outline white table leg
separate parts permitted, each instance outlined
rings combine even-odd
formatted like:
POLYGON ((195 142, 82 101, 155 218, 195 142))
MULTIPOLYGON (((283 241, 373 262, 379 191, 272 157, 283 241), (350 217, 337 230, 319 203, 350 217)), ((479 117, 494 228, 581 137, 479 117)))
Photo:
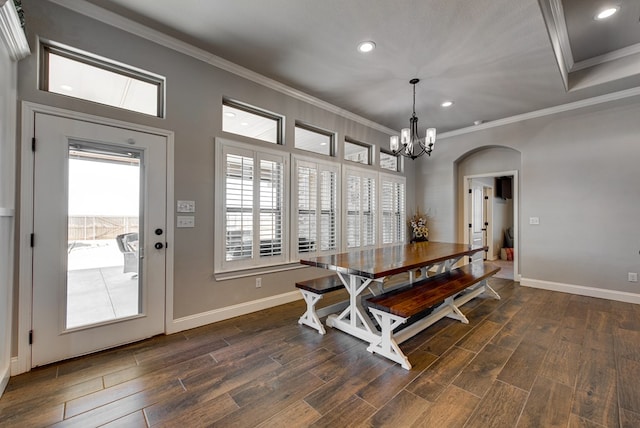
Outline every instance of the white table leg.
POLYGON ((339 329, 368 342, 376 340, 379 336, 376 329, 371 320, 366 313, 361 303, 361 295, 364 290, 368 288, 372 281, 371 279, 365 279, 355 275, 348 275, 337 273, 348 292, 350 298, 348 307, 338 315, 330 315, 327 319, 326 324, 331 327, 339 329))

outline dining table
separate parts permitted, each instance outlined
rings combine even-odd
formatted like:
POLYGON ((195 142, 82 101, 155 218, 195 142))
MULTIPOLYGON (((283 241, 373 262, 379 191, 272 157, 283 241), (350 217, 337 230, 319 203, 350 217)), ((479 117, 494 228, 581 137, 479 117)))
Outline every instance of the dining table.
POLYGON ((487 246, 444 242, 422 241, 368 249, 361 249, 337 254, 312 257, 299 260, 301 264, 325 269, 336 272, 349 295, 349 302, 344 311, 327 316, 326 324, 370 343, 380 340, 380 334, 363 307, 362 303, 363 293, 376 295, 384 292, 384 278, 409 272, 409 284, 414 280, 416 271, 420 270, 421 276, 437 275, 450 270, 465 257, 471 258, 476 253, 487 250, 487 246))

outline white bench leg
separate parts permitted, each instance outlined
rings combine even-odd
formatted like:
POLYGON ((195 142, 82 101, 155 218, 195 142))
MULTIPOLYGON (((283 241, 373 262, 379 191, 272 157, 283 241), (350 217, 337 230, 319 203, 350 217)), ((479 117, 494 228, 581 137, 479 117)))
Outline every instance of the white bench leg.
POLYGON ((389 359, 398 363, 407 370, 411 369, 411 364, 396 342, 393 336, 393 330, 401 324, 406 322, 406 318, 401 317, 385 312, 373 308, 369 308, 381 328, 381 334, 378 341, 373 341, 367 349, 370 352, 379 354, 389 359))
POLYGON ((455 303, 453 297, 448 297, 445 301, 442 306, 447 306, 451 309, 451 313, 448 314, 447 317, 458 320, 464 324, 469 324, 469 322, 465 315, 463 314, 455 303))
POLYGON ((320 321, 316 312, 315 307, 316 303, 321 300, 323 296, 306 290, 300 289, 300 291, 307 305, 306 311, 300 318, 298 322, 299 324, 303 324, 315 329, 322 335, 326 334, 326 330, 320 321))
POLYGON ((501 298, 499 294, 491 287, 485 281, 484 287, 485 285, 485 292, 486 292, 491 295, 491 296, 497 300, 500 300, 501 298))

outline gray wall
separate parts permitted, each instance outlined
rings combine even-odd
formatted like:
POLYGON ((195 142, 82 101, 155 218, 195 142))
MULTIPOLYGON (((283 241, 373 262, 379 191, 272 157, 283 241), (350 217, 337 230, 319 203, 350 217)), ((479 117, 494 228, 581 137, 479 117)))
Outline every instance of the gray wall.
MULTIPOLYGON (((36 36, 61 43, 165 76, 167 105, 166 120, 123 111, 37 90, 37 57, 33 55, 20 63, 19 97, 23 100, 175 131, 175 199, 196 201, 196 228, 175 230, 174 305, 174 318, 180 318, 292 291, 296 280, 318 276, 324 273, 312 268, 262 275, 262 288, 256 289, 254 277, 222 281, 215 281, 213 267, 215 198, 214 193, 214 138, 219 137, 248 142, 245 138, 224 134, 221 130, 221 103, 224 95, 286 116, 285 150, 295 152, 291 147, 295 119, 337 132, 340 146, 345 136, 377 145, 388 146, 388 135, 381 132, 217 68, 188 56, 83 16, 48 2, 24 0, 29 42, 35 47, 36 36)), ((413 198, 415 187, 410 181, 407 185, 408 207, 415 206, 413 198)), ((408 165, 407 174, 413 175, 412 165, 408 165)))
MULTIPOLYGON (((627 272, 640 272, 640 228, 636 227, 640 214, 640 146, 640 101, 637 97, 446 138, 440 141, 437 154, 422 164, 423 168, 415 174, 424 185, 416 196, 418 201, 434 209, 433 234, 440 240, 459 239, 463 236, 461 217, 454 214, 460 198, 457 180, 456 162, 473 152, 498 145, 513 148, 521 154, 520 183, 520 227, 519 238, 520 272, 523 278, 634 293, 640 292, 640 285, 627 281, 627 272), (539 217, 540 225, 529 225, 529 217, 539 217)), ((502 166, 491 156, 481 160, 473 171, 516 170, 507 158, 502 166)))

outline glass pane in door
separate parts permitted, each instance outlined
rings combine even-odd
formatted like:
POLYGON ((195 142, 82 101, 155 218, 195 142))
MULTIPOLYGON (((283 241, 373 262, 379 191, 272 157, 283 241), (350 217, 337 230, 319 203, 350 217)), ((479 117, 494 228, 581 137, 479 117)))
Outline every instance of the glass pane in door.
POLYGON ((140 192, 141 182, 140 153, 133 152, 91 143, 72 141, 69 145, 68 180, 67 278, 66 297, 66 329, 73 329, 98 323, 102 323, 138 315, 141 311, 139 261, 140 192))

